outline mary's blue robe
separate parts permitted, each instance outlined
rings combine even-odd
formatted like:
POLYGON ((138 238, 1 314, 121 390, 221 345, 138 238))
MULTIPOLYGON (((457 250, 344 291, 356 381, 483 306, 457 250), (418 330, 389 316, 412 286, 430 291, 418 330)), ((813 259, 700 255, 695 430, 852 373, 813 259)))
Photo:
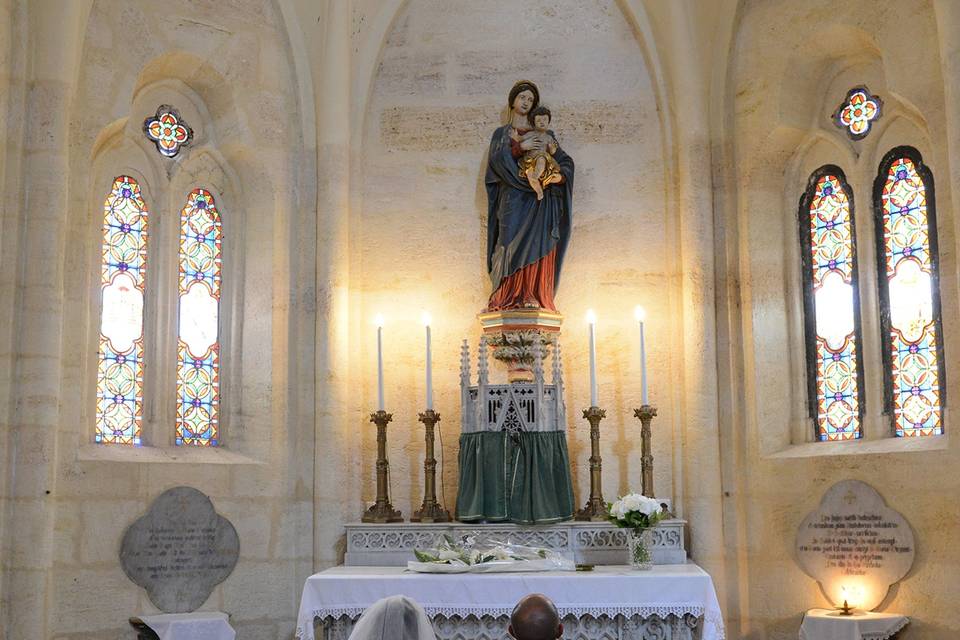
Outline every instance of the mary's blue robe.
POLYGON ((550 185, 544 191, 544 198, 539 201, 526 179, 519 176, 517 159, 513 157, 510 137, 511 125, 507 124, 495 130, 490 143, 488 164, 485 180, 488 197, 488 234, 487 265, 494 293, 503 279, 546 256, 552 250, 556 248, 554 287, 558 286, 563 259, 570 238, 574 161, 559 147, 554 155, 565 179, 563 183, 550 185))

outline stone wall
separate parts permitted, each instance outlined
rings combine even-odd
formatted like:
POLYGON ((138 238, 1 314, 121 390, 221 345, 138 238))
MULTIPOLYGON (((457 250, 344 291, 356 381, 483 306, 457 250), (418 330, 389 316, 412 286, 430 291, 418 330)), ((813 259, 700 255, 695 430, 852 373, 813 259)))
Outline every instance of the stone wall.
MULTIPOLYGON (((15 404, 11 405, 12 427, 4 459, 6 494, 13 498, 1 521, 5 544, 0 638, 131 638, 127 617, 157 612, 142 590, 125 577, 117 559, 123 531, 168 487, 186 484, 208 493, 218 511, 233 522, 241 539, 239 564, 201 608, 227 611, 240 639, 291 638, 302 582, 313 570, 313 279, 315 256, 313 203, 299 200, 314 191, 315 174, 300 172, 304 164, 298 83, 281 10, 271 3, 238 1, 229 3, 69 3, 5 3, 1 6, 29 36, 33 77, 29 85, 22 191, 10 213, 22 211, 18 266, 3 277, 18 273, 15 404), (114 176, 131 174, 140 182, 151 216, 146 311, 147 372, 142 448, 93 445, 99 291, 98 278, 103 202, 114 176), (222 448, 206 451, 173 447, 173 383, 162 378, 171 374, 176 320, 175 257, 179 210, 195 186, 213 192, 224 223, 224 295, 222 303, 222 448), (173 160, 162 159, 141 131, 143 120, 162 103, 174 104, 195 131, 194 143, 173 160)), ((15 111, 0 128, 15 140, 18 122, 15 111)))
MULTIPOLYGON (((18 245, 20 223, 19 208, 20 192, 20 164, 23 154, 23 123, 25 84, 24 30, 17 28, 23 23, 17 3, 8 0, 0 3, 0 95, 4 96, 0 104, 0 184, 2 199, 0 206, 0 293, 4 300, 13 300, 18 288, 18 245)), ((0 312, 0 344, 4 345, 0 362, 0 457, 6 464, 10 460, 12 437, 12 401, 15 382, 16 352, 11 348, 17 331, 15 305, 5 304, 0 312)), ((13 518, 14 503, 10 487, 12 477, 5 472, 0 475, 0 559, 5 558, 11 553, 9 532, 13 518)), ((9 607, 9 567, 0 560, 0 606, 9 607)))
MULTIPOLYGON (((578 503, 587 497, 589 441, 579 410, 588 404, 585 310, 597 310, 605 497, 639 486, 639 350, 633 305, 646 305, 651 399, 661 411, 653 426, 657 488, 689 522, 691 556, 714 576, 731 637, 795 638, 802 610, 828 603, 792 559, 795 528, 833 482, 853 477, 870 483, 915 526, 918 564, 882 606, 913 618, 903 637, 945 640, 958 632, 955 492, 958 446, 949 435, 916 443, 891 440, 880 415, 876 323, 864 312, 868 435, 862 443, 815 444, 804 407, 796 206, 809 172, 827 161, 842 165, 855 191, 860 231, 869 235, 870 184, 882 153, 898 143, 918 147, 936 176, 948 396, 958 398, 959 219, 951 190, 960 175, 958 10, 950 0, 913 3, 752 1, 536 0, 329 0, 117 2, 0 0, 0 299, 0 383, 0 638, 130 638, 126 617, 153 611, 143 591, 124 578, 116 556, 123 531, 165 488, 184 483, 203 489, 238 529, 242 554, 237 569, 203 607, 228 611, 241 639, 291 638, 303 579, 343 557, 342 530, 374 497, 375 330, 372 317, 383 314, 394 505, 409 516, 422 500, 423 332, 421 310, 434 317, 434 386, 442 439, 442 497, 453 510, 456 486, 459 345, 480 337, 475 315, 486 302, 484 165, 489 136, 505 114, 506 93, 521 77, 538 82, 561 144, 577 162, 573 235, 557 300, 562 313, 569 438, 578 503), (224 448, 214 453, 170 448, 169 407, 149 401, 144 448, 130 452, 91 445, 98 303, 96 282, 101 206, 110 180, 122 172, 133 172, 147 189, 158 238, 168 237, 185 193, 195 185, 213 189, 227 226, 226 291, 224 448), (851 144, 826 118, 849 86, 865 82, 887 102, 885 118, 865 141, 851 144), (178 161, 162 160, 138 130, 160 101, 174 101, 198 132, 195 146, 178 161)), ((177 312, 170 297, 147 312, 159 353, 172 334, 177 312)), ((161 259, 152 283, 160 288, 174 277, 161 259)), ((875 306, 869 273, 862 279, 864 309, 875 306)))
MULTIPOLYGON (((794 638, 804 609, 829 604, 815 582, 799 569, 792 554, 797 526, 833 483, 853 477, 875 486, 890 506, 904 513, 915 531, 918 552, 913 570, 891 592, 880 608, 909 615, 913 623, 898 637, 944 639, 956 636, 960 620, 951 604, 960 594, 956 576, 960 559, 954 540, 959 522, 948 497, 960 490, 954 470, 960 451, 949 435, 918 440, 893 439, 888 415, 882 414, 881 344, 877 310, 872 185, 882 156, 896 145, 916 146, 935 175, 948 400, 960 391, 953 364, 958 362, 955 209, 950 172, 956 151, 946 144, 946 134, 956 129, 957 109, 945 102, 945 91, 956 83, 956 76, 943 76, 942 52, 937 32, 956 30, 956 16, 946 16, 929 3, 915 3, 905 12, 871 3, 824 3, 752 2, 742 7, 731 56, 733 75, 726 94, 724 121, 732 133, 732 153, 718 170, 730 172, 736 191, 724 194, 734 203, 722 215, 729 242, 723 249, 739 259, 730 269, 740 277, 726 286, 740 311, 731 311, 730 358, 743 360, 730 371, 742 381, 743 441, 724 444, 742 458, 741 479, 726 508, 743 524, 735 554, 730 559, 740 570, 739 605, 727 607, 728 622, 745 637, 794 638), (806 414, 805 373, 797 217, 797 204, 811 172, 827 162, 841 166, 853 190, 857 226, 865 381, 864 439, 853 443, 814 443, 814 426, 806 414), (828 118, 850 88, 865 83, 884 99, 884 115, 864 141, 851 142, 828 118)), ((950 409, 946 410, 946 433, 951 431, 950 409)))

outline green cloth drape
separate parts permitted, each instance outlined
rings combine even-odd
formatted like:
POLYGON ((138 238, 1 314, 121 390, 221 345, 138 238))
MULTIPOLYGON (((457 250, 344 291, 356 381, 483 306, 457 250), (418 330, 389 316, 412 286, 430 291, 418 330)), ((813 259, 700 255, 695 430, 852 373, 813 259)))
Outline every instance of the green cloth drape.
POLYGON ((460 434, 459 485, 456 514, 456 519, 465 522, 513 522, 523 524, 545 524, 570 519, 573 515, 573 494, 565 431, 539 432, 521 432, 513 436, 505 431, 486 431, 460 434))

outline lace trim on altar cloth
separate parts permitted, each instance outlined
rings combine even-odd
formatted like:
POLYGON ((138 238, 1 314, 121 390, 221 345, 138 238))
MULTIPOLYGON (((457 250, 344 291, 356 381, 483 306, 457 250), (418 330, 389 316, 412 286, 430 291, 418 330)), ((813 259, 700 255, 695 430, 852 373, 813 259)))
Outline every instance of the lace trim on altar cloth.
POLYGON ((703 625, 704 629, 703 637, 713 637, 719 640, 725 640, 725 635, 722 614, 718 611, 707 611, 704 615, 703 625), (711 629, 711 633, 707 633, 707 629, 711 629))
MULTIPOLYGON (((604 616, 612 618, 617 616, 646 618, 654 616, 662 618, 672 615, 680 617, 688 615, 704 619, 704 627, 713 629, 713 633, 704 637, 712 637, 723 640, 724 636, 722 615, 718 612, 713 611, 705 612, 702 605, 679 604, 655 606, 612 606, 608 604, 587 604, 574 606, 557 606, 558 611, 562 618, 571 615, 579 618, 586 616, 597 618, 604 616)), ((484 607, 473 605, 447 605, 442 607, 424 606, 424 610, 430 618, 441 617, 445 618, 474 616, 479 617, 483 616, 498 617, 511 615, 513 607, 484 607)), ((364 611, 366 607, 354 606, 330 607, 312 610, 313 619, 338 619, 342 617, 357 619, 364 611)), ((296 629, 296 638, 304 637, 305 630, 301 626, 296 629)))
POLYGON ((910 620, 907 616, 900 620, 892 627, 882 632, 876 633, 863 633, 863 640, 887 640, 895 635, 907 625, 910 620))
MULTIPOLYGON (((561 616, 571 615, 579 617, 587 615, 597 617, 605 615, 611 617, 618 615, 647 617, 655 615, 662 617, 670 615, 682 616, 688 614, 699 617, 704 615, 704 608, 699 605, 680 604, 657 606, 611 606, 607 604, 597 604, 595 605, 579 605, 572 607, 557 606, 558 611, 561 616)), ((514 606, 498 607, 488 607, 472 605, 446 605, 442 607, 426 606, 422 607, 429 617, 439 616, 448 618, 455 616, 464 617, 469 615, 480 616, 510 616, 514 606)), ((330 607, 314 610, 312 615, 316 618, 332 617, 337 618, 342 616, 357 617, 364 612, 365 607, 349 606, 347 607, 330 607)))

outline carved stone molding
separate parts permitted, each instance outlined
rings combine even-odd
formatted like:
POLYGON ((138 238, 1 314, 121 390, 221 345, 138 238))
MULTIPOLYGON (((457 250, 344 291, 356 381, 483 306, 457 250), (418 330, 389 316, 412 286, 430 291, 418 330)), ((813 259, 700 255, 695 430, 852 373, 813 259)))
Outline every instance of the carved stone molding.
MULTIPOLYGON (((480 532, 489 536, 497 536, 522 545, 545 547, 556 550, 578 563, 600 565, 627 563, 626 532, 607 523, 587 522, 566 522, 544 526, 527 526, 507 524, 468 525, 461 523, 427 524, 411 523, 380 525, 356 523, 346 525, 347 546, 345 564, 349 566, 404 566, 408 560, 414 560, 413 549, 430 547, 438 535, 445 533, 455 537, 480 532)), ((684 541, 685 521, 678 519, 662 520, 652 531, 652 551, 655 564, 674 564, 687 562, 684 541)))

